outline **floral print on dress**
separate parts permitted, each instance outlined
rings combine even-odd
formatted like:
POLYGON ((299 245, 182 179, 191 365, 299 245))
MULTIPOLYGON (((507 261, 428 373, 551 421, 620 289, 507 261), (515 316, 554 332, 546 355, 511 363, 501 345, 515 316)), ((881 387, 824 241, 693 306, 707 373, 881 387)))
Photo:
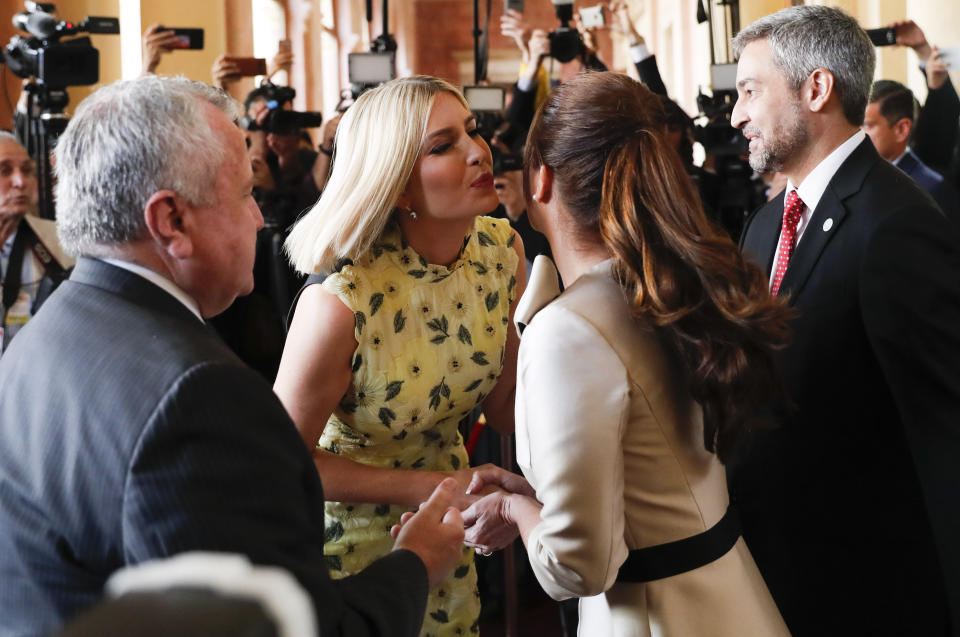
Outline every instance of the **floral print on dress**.
MULTIPOLYGON (((513 248, 515 236, 505 220, 478 217, 457 259, 448 267, 428 263, 407 244, 397 224, 392 223, 368 254, 352 262, 346 261, 322 283, 354 312, 355 336, 358 347, 352 359, 352 383, 325 427, 318 446, 365 464, 388 468, 450 471, 466 467, 469 463, 457 425, 491 392, 500 376, 505 348, 509 310, 515 293, 517 256, 513 248)), ((364 503, 327 502, 325 552, 333 578, 354 574, 393 549, 389 529, 408 508, 364 503)), ((469 635, 478 633, 479 600, 472 550, 467 547, 452 576, 431 592, 421 635, 469 635)))

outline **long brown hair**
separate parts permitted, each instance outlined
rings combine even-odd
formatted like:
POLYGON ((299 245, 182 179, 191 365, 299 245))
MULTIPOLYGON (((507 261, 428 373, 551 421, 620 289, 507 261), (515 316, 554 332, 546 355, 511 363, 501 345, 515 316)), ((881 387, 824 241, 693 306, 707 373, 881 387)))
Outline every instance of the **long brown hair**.
POLYGON ((692 396, 703 408, 705 447, 726 463, 743 431, 765 425, 757 408, 781 392, 772 352, 786 343, 791 313, 783 301, 770 297, 766 277, 759 268, 745 261, 736 245, 706 218, 700 200, 676 152, 663 141, 664 113, 659 98, 644 86, 623 74, 584 73, 558 87, 540 107, 528 137, 525 152, 525 186, 529 198, 530 174, 544 164, 554 172, 554 187, 576 230, 582 237, 599 238, 613 256, 613 271, 631 303, 633 312, 653 324, 682 363, 692 396))

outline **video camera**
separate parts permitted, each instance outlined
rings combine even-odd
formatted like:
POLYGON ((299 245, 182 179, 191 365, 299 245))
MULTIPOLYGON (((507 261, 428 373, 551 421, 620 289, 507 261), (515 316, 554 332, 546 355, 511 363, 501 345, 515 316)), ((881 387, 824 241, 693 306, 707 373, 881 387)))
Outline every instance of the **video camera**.
POLYGON ((748 152, 747 140, 740 131, 732 126, 730 118, 737 99, 736 90, 736 63, 732 64, 715 64, 711 66, 711 77, 712 95, 698 94, 697 99, 698 109, 707 122, 695 128, 695 140, 702 144, 707 154, 723 157, 731 156, 738 157, 748 152))
POLYGON ((91 45, 90 37, 81 37, 61 42, 62 37, 81 33, 102 34, 119 34, 119 22, 117 18, 101 17, 88 17, 80 23, 59 20, 50 13, 56 9, 52 3, 33 2, 28 0, 24 3, 26 11, 15 14, 12 21, 15 27, 28 33, 29 37, 14 35, 4 50, 4 58, 9 69, 16 75, 23 78, 36 77, 37 83, 53 89, 94 84, 99 81, 99 51, 91 45))
POLYGON ((547 34, 550 44, 550 50, 549 55, 561 63, 565 63, 574 59, 584 49, 580 34, 576 28, 572 28, 568 25, 573 19, 573 0, 553 0, 556 15, 562 25, 547 34))
POLYGON ((258 88, 259 96, 264 99, 269 110, 263 122, 259 124, 256 119, 246 116, 241 118, 240 123, 241 127, 249 131, 262 131, 282 135, 297 135, 301 129, 319 127, 323 121, 323 115, 319 112, 308 111, 300 112, 283 108, 284 104, 292 102, 296 95, 296 91, 291 87, 277 86, 265 79, 258 88))
POLYGON ((716 64, 711 66, 712 96, 698 94, 697 101, 703 122, 694 127, 694 137, 703 147, 706 154, 712 156, 714 161, 714 170, 723 185, 717 196, 717 200, 710 203, 717 220, 735 240, 740 236, 746 216, 762 202, 762 193, 757 192, 759 181, 753 181, 753 171, 744 156, 749 152, 748 143, 742 132, 732 126, 731 115, 737 99, 736 88, 736 64, 716 64))

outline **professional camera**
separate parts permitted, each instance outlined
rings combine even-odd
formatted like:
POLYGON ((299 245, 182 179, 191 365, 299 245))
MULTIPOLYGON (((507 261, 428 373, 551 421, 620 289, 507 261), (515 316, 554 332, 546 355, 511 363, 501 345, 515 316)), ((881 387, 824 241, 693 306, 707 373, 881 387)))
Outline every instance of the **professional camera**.
POLYGON ((82 33, 105 34, 119 34, 119 22, 117 18, 99 17, 89 17, 79 23, 61 21, 51 14, 55 9, 54 4, 26 1, 25 5, 26 11, 14 15, 12 24, 20 30, 29 33, 29 38, 15 34, 3 52, 7 66, 14 74, 22 78, 35 77, 40 84, 53 89, 94 84, 99 81, 99 52, 92 45, 88 36, 62 41, 62 37, 82 33))
POLYGON ((561 63, 565 63, 574 59, 583 49, 583 44, 579 32, 568 25, 573 18, 573 0, 552 0, 558 20, 562 23, 559 27, 549 33, 550 51, 549 55, 561 63))
POLYGON ((746 216, 763 202, 762 192, 758 192, 760 182, 753 180, 753 171, 745 157, 749 150, 747 141, 741 132, 732 126, 730 118, 737 98, 735 88, 736 64, 716 64, 711 67, 713 94, 709 96, 699 93, 697 100, 703 122, 694 128, 695 139, 703 146, 706 154, 713 157, 715 172, 723 185, 715 202, 710 202, 719 222, 735 240, 742 230, 746 216))
POLYGON ((277 86, 264 79, 259 88, 260 96, 265 100, 269 110, 263 122, 259 124, 255 118, 247 117, 241 118, 240 123, 243 128, 249 131, 261 131, 282 135, 297 135, 301 129, 319 127, 323 121, 323 113, 310 111, 300 112, 282 108, 285 104, 293 101, 297 92, 291 87, 277 86))
POLYGON ((50 152, 69 121, 63 111, 69 101, 66 87, 96 84, 99 80, 99 51, 91 45, 90 37, 80 37, 61 41, 62 37, 81 33, 119 34, 119 22, 117 18, 89 17, 79 23, 58 20, 52 13, 55 9, 55 4, 25 1, 25 11, 13 15, 13 25, 29 36, 14 35, 3 51, 5 64, 16 75, 23 78, 35 78, 23 88, 27 98, 25 115, 15 114, 15 124, 26 149, 37 165, 37 173, 40 217, 51 219, 55 216, 50 152))

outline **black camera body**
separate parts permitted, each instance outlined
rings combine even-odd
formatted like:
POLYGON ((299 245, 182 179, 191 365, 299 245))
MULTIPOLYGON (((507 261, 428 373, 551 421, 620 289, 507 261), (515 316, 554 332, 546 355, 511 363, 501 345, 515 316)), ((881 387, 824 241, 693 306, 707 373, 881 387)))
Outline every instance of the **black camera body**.
POLYGON ((571 28, 569 24, 573 19, 573 0, 553 0, 556 15, 561 24, 559 27, 548 33, 550 48, 549 56, 562 63, 570 62, 584 49, 580 34, 575 28, 571 28))
POLYGON ((16 75, 22 78, 36 77, 40 83, 54 87, 81 86, 96 84, 99 80, 99 52, 92 45, 88 36, 37 48, 30 44, 30 40, 15 35, 4 51, 7 66, 16 75))
POLYGON ((82 33, 119 34, 119 22, 117 18, 99 17, 89 17, 79 23, 59 20, 48 12, 54 10, 54 4, 26 1, 25 6, 27 10, 14 15, 12 24, 19 29, 28 33, 29 37, 15 35, 4 49, 4 55, 7 66, 16 75, 23 78, 36 77, 39 84, 53 89, 94 84, 99 81, 99 52, 93 46, 88 36, 61 41, 62 37, 82 33))
POLYGON ((282 135, 295 135, 305 128, 321 127, 323 119, 322 112, 301 112, 276 108, 271 108, 261 125, 255 119, 247 117, 242 118, 241 123, 242 127, 250 131, 261 131, 282 135))
POLYGON ((275 85, 265 79, 258 88, 261 97, 266 101, 268 112, 263 122, 259 124, 255 118, 247 117, 241 118, 240 123, 241 127, 249 131, 261 131, 281 135, 295 135, 305 128, 312 128, 321 126, 323 121, 322 113, 309 111, 301 112, 282 108, 284 104, 292 102, 296 95, 295 88, 275 85))

